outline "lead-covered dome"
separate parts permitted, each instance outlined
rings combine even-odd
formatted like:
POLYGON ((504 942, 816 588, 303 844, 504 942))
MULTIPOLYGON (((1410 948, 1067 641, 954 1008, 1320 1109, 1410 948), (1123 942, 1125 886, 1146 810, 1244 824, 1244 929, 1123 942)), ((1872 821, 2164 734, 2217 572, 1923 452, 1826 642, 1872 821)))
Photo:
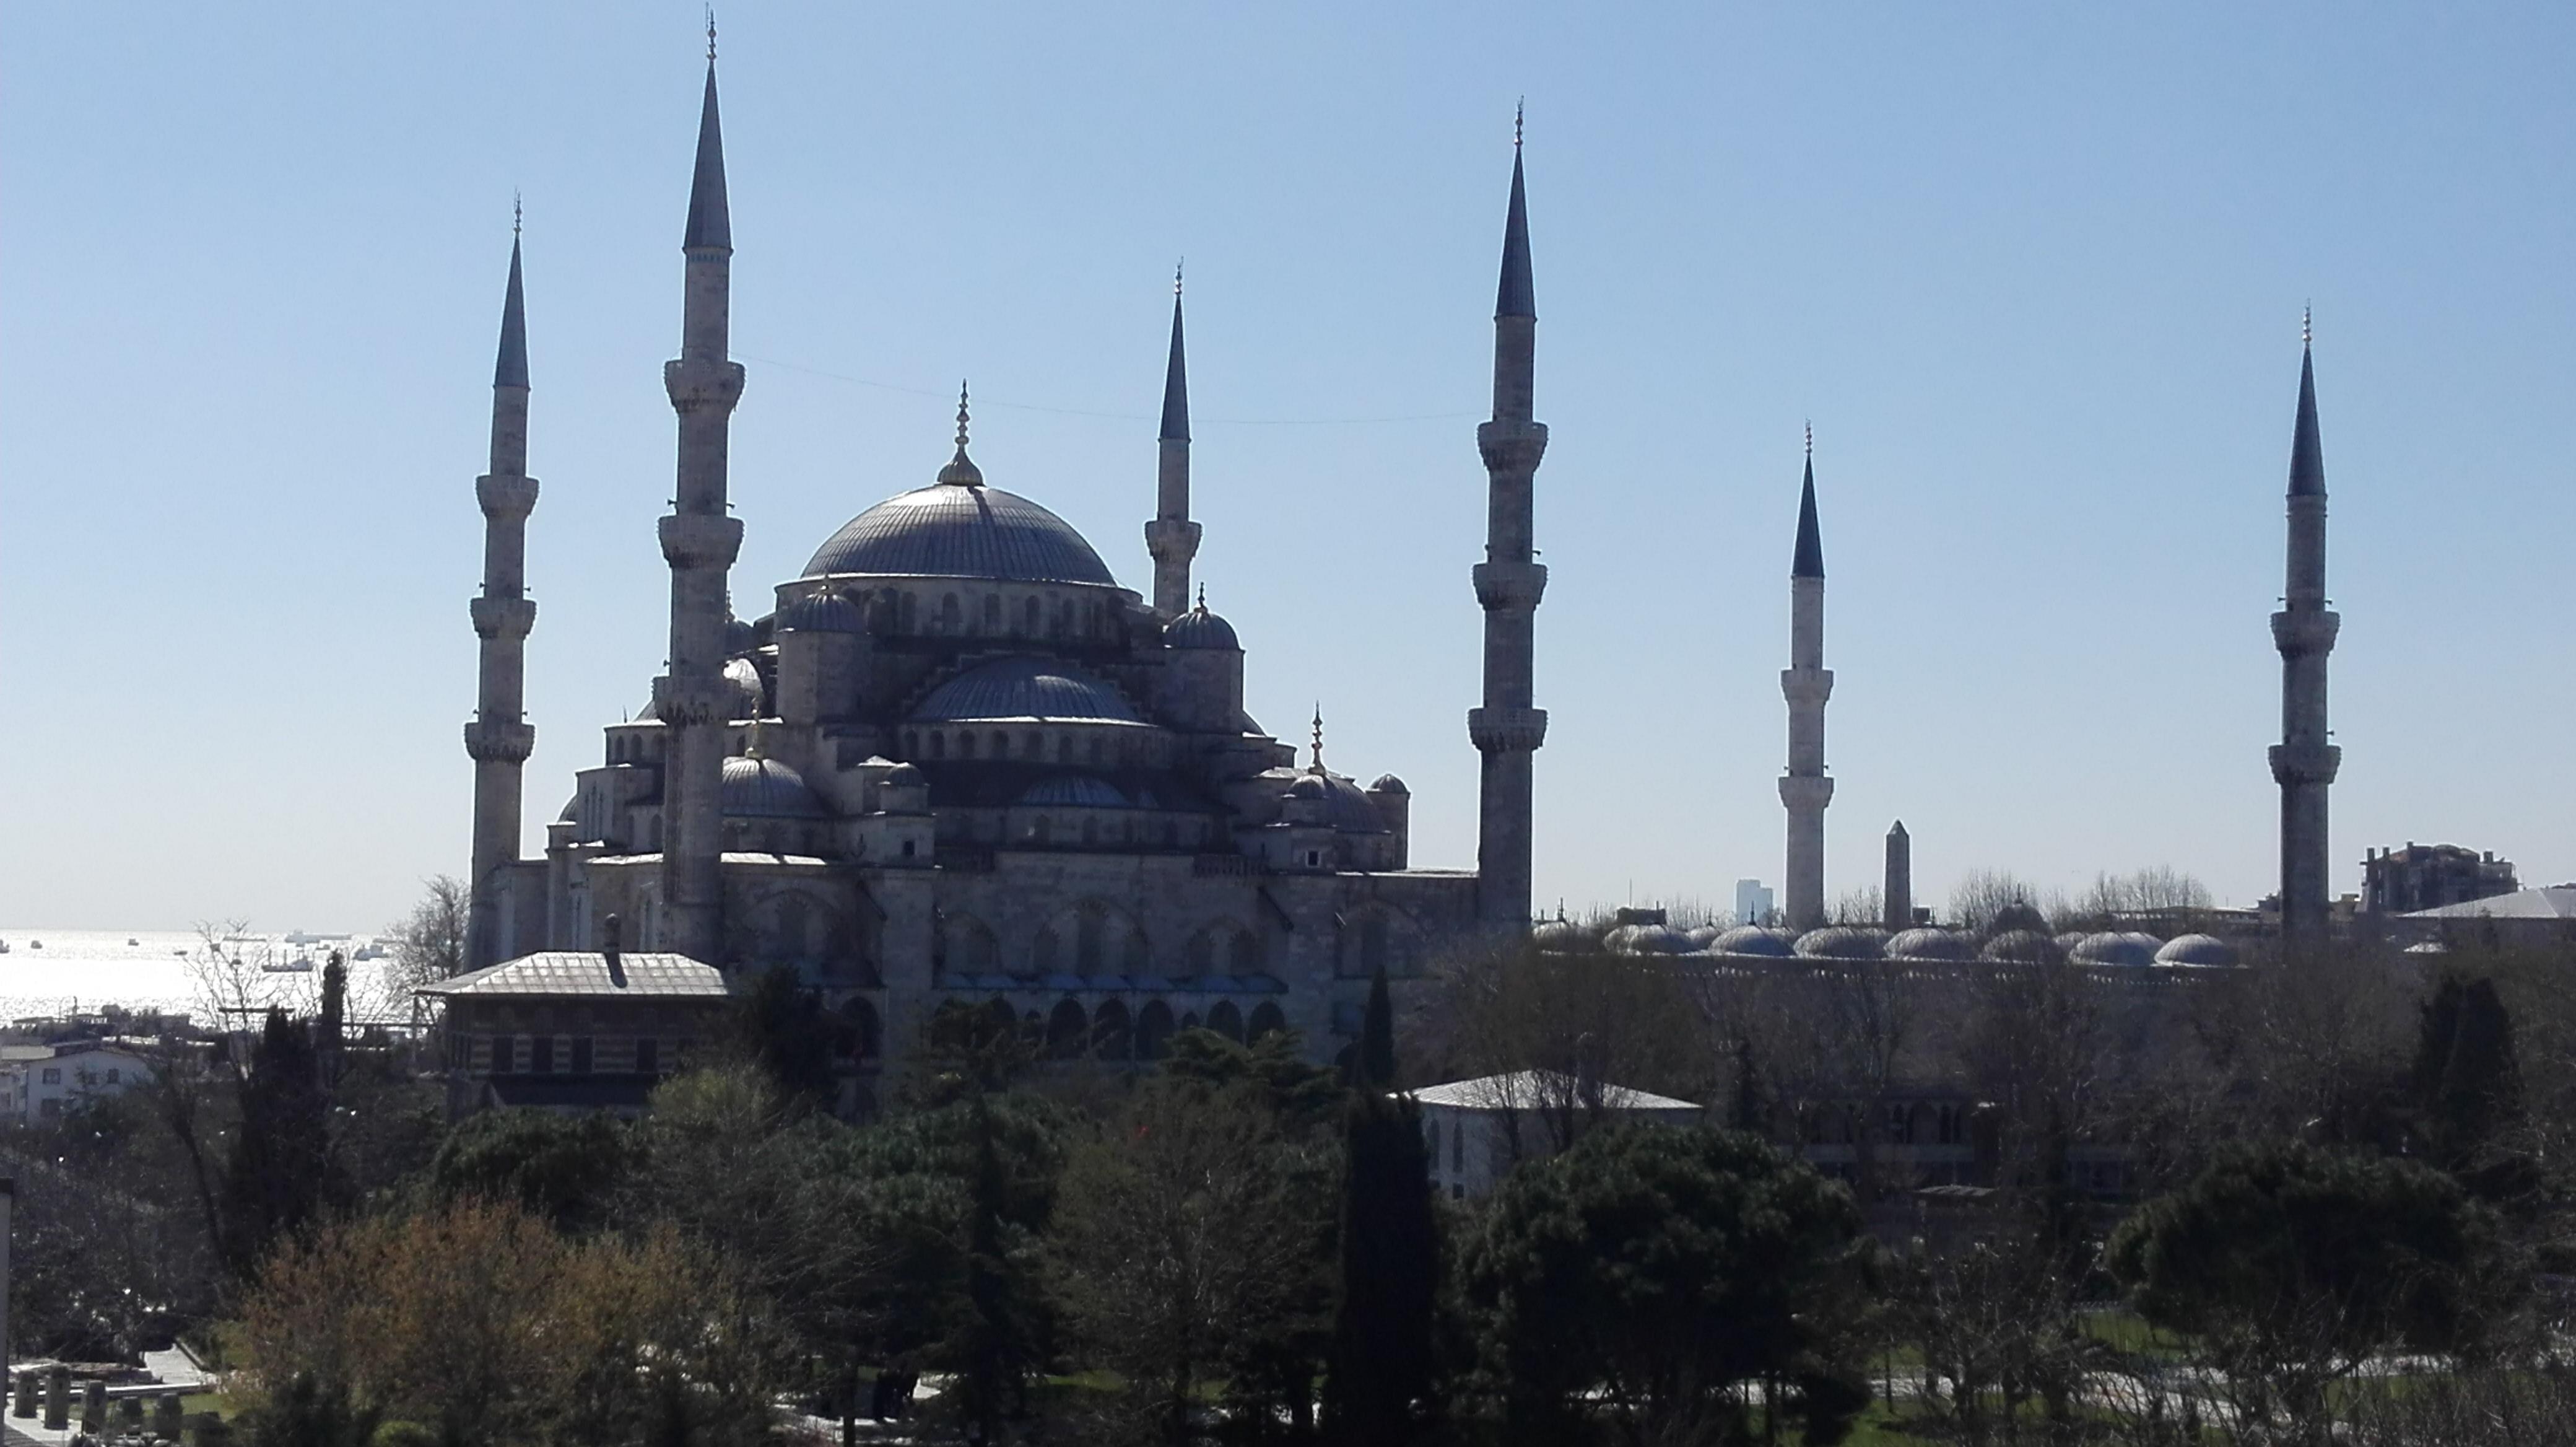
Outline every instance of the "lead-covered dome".
POLYGON ((1870 960, 1883 957, 1883 941, 1878 932, 1864 928, 1845 926, 1831 926, 1813 930, 1799 936, 1793 948, 1795 955, 1805 958, 1870 960))
POLYGON ((829 810, 793 767, 774 759, 734 756, 723 760, 720 799, 723 814, 729 817, 797 818, 828 818, 829 810))
POLYGON ((852 519, 821 546, 808 563, 804 576, 855 575, 960 577, 1015 582, 1115 585, 1115 579, 1087 541, 1070 525, 1038 503, 997 488, 939 482, 880 502, 852 519))
POLYGON ((1203 602, 1174 619, 1163 631, 1163 641, 1168 648, 1241 651, 1238 638, 1231 626, 1222 616, 1208 610, 1203 602))
POLYGON ((2226 941, 2204 933, 2186 933, 2164 944, 2155 954, 2155 962, 2160 965, 2213 967, 2234 965, 2237 961, 2237 951, 2226 941))
POLYGON ((1965 961, 1975 958, 1975 944, 1966 937, 1951 931, 1932 927, 1916 927, 1899 932, 1886 943, 1886 958, 1916 961, 1965 961))
POLYGON ((1717 936, 1708 947, 1713 954, 1783 958, 1792 955, 1793 936, 1785 931, 1746 924, 1727 931, 1717 936))
POLYGON ((909 717, 916 721, 1049 720, 1142 723, 1136 712, 1112 685, 1064 662, 1015 655, 981 664, 935 687, 909 717))

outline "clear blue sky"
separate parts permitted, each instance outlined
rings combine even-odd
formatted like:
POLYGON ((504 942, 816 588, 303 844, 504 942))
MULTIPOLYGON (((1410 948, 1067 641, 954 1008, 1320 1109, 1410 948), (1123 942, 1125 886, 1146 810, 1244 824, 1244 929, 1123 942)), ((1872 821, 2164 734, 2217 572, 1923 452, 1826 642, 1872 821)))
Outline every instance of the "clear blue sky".
MULTIPOLYGON (((2571 600, 2576 10, 2563 5, 733 6, 721 18, 739 351, 751 378, 735 427, 733 496, 749 529, 734 588, 750 605, 848 516, 938 469, 957 377, 974 378, 984 473, 1062 512, 1139 588, 1170 270, 1188 257, 1200 577, 1245 637, 1254 714, 1291 738, 1320 699, 1337 769, 1410 781, 1419 864, 1472 863, 1479 622, 1466 576, 1481 547, 1490 315, 1515 99, 1525 94, 1540 327, 1540 539, 1554 578, 1540 617, 1539 891, 1547 902, 1727 896, 1737 876, 1779 877, 1786 594, 1802 422, 1814 419, 1830 585, 1830 889, 1872 883, 1889 820, 1910 826, 1923 898, 1977 866, 2075 887, 2097 871, 2173 863, 2243 904, 2272 887, 2278 663, 2270 644, 2302 302, 2314 301, 2341 644, 2334 658, 2336 888, 2356 889, 2364 846, 2448 839, 2509 854, 2533 883, 2576 877, 2571 600)), ((526 192, 533 429, 530 843, 661 664, 667 581, 652 529, 668 495, 673 425, 657 372, 677 343, 682 213, 701 59, 696 5, 26 5, 0 40, 0 922, 144 927, 239 914, 273 926, 373 927, 465 859, 479 472, 513 187, 526 192)))

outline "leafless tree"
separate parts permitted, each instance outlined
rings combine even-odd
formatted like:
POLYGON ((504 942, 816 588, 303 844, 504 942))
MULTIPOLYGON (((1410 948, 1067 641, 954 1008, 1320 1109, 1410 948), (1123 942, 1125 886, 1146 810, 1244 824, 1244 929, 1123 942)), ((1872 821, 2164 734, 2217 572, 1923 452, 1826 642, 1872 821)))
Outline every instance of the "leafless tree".
POLYGON ((1979 934, 1991 929, 1999 913, 2013 905, 2036 910, 2054 919, 2065 908, 2062 896, 2054 891, 2045 891, 2007 872, 1980 868, 1964 874, 1952 891, 1949 920, 1958 928, 1979 934))
POLYGON ((405 918, 389 926, 386 932, 392 959, 392 972, 404 990, 454 976, 462 971, 471 893, 463 882, 452 876, 437 874, 424 882, 424 895, 405 918))

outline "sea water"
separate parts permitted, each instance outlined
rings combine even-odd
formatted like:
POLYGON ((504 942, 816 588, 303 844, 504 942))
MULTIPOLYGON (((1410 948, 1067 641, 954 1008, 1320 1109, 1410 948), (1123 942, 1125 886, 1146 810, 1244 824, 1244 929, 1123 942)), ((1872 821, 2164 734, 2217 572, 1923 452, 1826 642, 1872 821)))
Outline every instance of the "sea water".
MULTIPOLYGON (((332 938, 220 932, 59 930, 0 926, 8 952, 0 955, 0 1023, 31 1017, 52 1017, 114 1005, 190 1016, 209 1027, 277 1004, 303 1014, 318 1004, 322 968, 332 950, 350 957, 378 942, 367 936, 332 938), (310 970, 270 970, 304 960, 310 970)), ((352 1019, 408 1015, 407 1004, 399 1000, 386 961, 350 960, 352 1019)))

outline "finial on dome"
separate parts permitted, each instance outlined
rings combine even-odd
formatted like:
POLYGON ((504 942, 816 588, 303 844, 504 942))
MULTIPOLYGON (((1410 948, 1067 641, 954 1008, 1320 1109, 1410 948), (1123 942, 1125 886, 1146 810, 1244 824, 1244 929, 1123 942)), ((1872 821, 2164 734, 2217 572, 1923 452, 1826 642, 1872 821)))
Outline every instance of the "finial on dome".
POLYGON ((1174 288, 1176 298, 1182 295, 1183 287, 1183 273, 1185 262, 1185 257, 1176 262, 1174 288))
POLYGON ((2303 349, 2312 345, 2312 305, 2303 304, 2302 330, 2302 339, 2303 349))
POLYGON ((1813 433, 1812 420, 1808 419, 1805 425, 1805 455, 1812 460, 1813 450, 1813 433))
POLYGON ((1197 610, 1203 613, 1206 611, 1205 585, 1203 581, 1198 584, 1196 602, 1197 610))
POLYGON ((767 758, 767 742, 765 736, 766 725, 760 720, 754 719, 747 724, 744 758, 757 762, 767 758))
POLYGON ((1323 751, 1323 724, 1319 700, 1316 705, 1312 722, 1310 771, 1317 774, 1324 774, 1323 751))
POLYGON ((520 191, 514 187, 513 198, 513 233, 514 239, 521 235, 523 217, 523 199, 520 191))
POLYGON ((711 63, 717 59, 717 27, 714 9, 710 4, 705 10, 707 45, 706 59, 711 63))
POLYGON ((942 469, 937 478, 938 483, 974 487, 982 487, 983 476, 967 454, 969 426, 968 393, 966 383, 961 379, 960 401, 957 415, 956 452, 950 463, 942 469))
POLYGON ((1523 129, 1525 110, 1525 96, 1516 100, 1515 117, 1515 146, 1516 152, 1521 148, 1523 140, 1523 129))

